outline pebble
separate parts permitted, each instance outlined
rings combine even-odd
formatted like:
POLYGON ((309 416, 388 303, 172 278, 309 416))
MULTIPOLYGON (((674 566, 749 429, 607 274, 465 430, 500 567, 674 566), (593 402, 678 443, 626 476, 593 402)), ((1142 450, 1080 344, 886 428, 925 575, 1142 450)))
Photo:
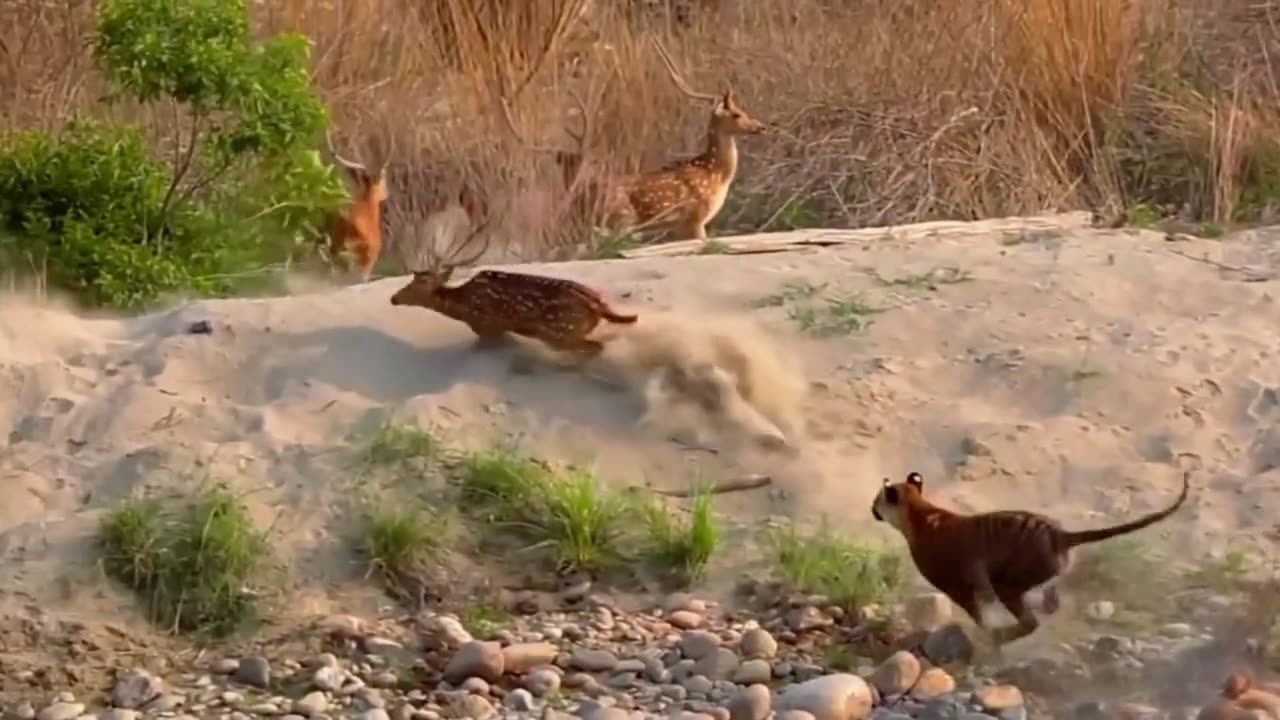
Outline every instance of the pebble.
POLYGON ((588 672, 604 672, 612 670, 618 665, 619 661, 615 653, 605 650, 586 648, 577 648, 571 653, 570 665, 576 669, 588 672))
POLYGON ((680 684, 687 692, 691 694, 704 696, 709 695, 714 687, 714 683, 708 677, 701 675, 693 675, 684 679, 680 684))
POLYGON ((504 672, 504 655, 499 643, 492 641, 477 641, 473 640, 460 646, 443 671, 445 681, 455 685, 459 684, 468 677, 479 677, 490 682, 497 682, 504 672))
POLYGON ((234 675, 236 681, 249 686, 262 689, 269 687, 271 680, 271 665, 265 657, 255 655, 242 658, 239 662, 234 675))
POLYGON ((164 691, 164 684, 159 678, 142 669, 134 669, 121 676, 116 682, 111 694, 111 704, 115 707, 125 709, 137 709, 158 697, 164 691))
POLYGON ((697 660, 692 668, 692 672, 705 676, 713 680, 728 680, 739 666, 740 661, 736 653, 728 648, 718 647, 708 654, 697 660))
POLYGON ((561 674, 553 667, 541 667, 530 671, 524 678, 524 686, 537 697, 544 697, 558 692, 561 685, 561 674))
POLYGON ((521 688, 517 688, 507 693, 503 700, 504 706, 512 710, 519 712, 527 712, 533 710, 534 706, 534 699, 532 694, 528 690, 521 688))
POLYGON ((963 626, 957 623, 950 623, 930 633, 923 643, 924 656, 935 665, 943 666, 955 663, 968 663, 973 659, 975 648, 973 641, 966 632, 963 626))
POLYGON ((787 687, 774 702, 774 706, 779 712, 789 710, 802 710, 812 714, 816 720, 861 720, 869 714, 872 706, 872 689, 861 677, 847 673, 836 673, 812 679, 787 687))
POLYGON ((327 617, 317 625, 321 631, 329 635, 345 639, 356 639, 361 637, 364 633, 363 621, 355 616, 340 614, 327 617))
POLYGON ((803 633, 829 626, 834 623, 833 619, 814 606, 803 606, 791 609, 786 615, 785 620, 788 627, 794 632, 803 633))
POLYGON ((901 649, 888 657, 875 671, 870 680, 872 685, 883 695, 898 695, 906 692, 916 684, 922 674, 921 665, 918 659, 911 653, 901 649))
POLYGON ((768 660, 774 658, 778 651, 778 642, 768 631, 757 627, 749 629, 741 636, 738 646, 739 652, 744 659, 763 659, 768 660))
POLYGON ((515 675, 524 674, 536 667, 552 663, 560 651, 555 645, 547 642, 514 643, 502 648, 501 652, 503 657, 502 672, 515 675))
POLYGON ((690 630, 702 627, 705 622, 704 616, 698 613, 687 610, 677 610, 668 614, 667 619, 670 624, 675 627, 682 630, 690 630))
POLYGON ((73 720, 84 713, 85 707, 83 704, 74 702, 57 702, 40 711, 36 716, 37 720, 73 720))
POLYGON ((427 637, 427 646, 434 646, 438 645, 447 650, 455 650, 475 640, 458 619, 447 615, 437 615, 429 618, 424 624, 424 633, 427 637))
POLYGON ((240 665, 240 660, 233 658, 225 658, 215 661, 210 667, 210 671, 216 674, 224 675, 228 675, 237 671, 240 665))
POLYGON ((704 630, 691 630, 683 633, 680 638, 679 645, 681 653, 684 658, 696 661, 710 654, 720 647, 721 641, 718 635, 704 630))
POLYGON ((933 667, 926 670, 922 673, 910 693, 911 697, 917 700, 929 700, 950 694, 955 691, 956 685, 954 678, 942 668, 933 667))
POLYGON ((904 616, 911 628, 918 630, 933 631, 950 621, 953 613, 953 604, 945 594, 937 592, 930 592, 916 595, 908 599, 904 607, 904 616))
POLYGON ((736 694, 727 706, 730 720, 765 720, 772 710, 772 697, 770 689, 764 684, 756 683, 748 685, 736 694))
POLYGON ((1191 635, 1194 631, 1191 625, 1187 623, 1169 623, 1160 627, 1158 632, 1162 636, 1167 638, 1176 639, 1185 638, 1191 635))
POLYGON ((1085 610, 1087 617, 1094 620, 1101 621, 1105 621, 1111 619, 1116 614, 1116 607, 1114 603, 1110 601, 1102 600, 1088 603, 1085 610))
POLYGON ((770 681, 772 674, 772 667, 767 660, 757 658, 744 661, 733 671, 732 680, 734 684, 749 686, 755 684, 764 684, 770 681))
POLYGON ((488 699, 475 694, 467 694, 455 701, 454 710, 465 717, 477 720, 486 720, 496 714, 496 711, 488 699))
POLYGON ((312 676, 312 683, 315 688, 327 691, 336 691, 341 687, 346 677, 347 673, 338 666, 335 659, 335 664, 330 665, 326 664, 319 667, 312 676))
POLYGON ((1018 687, 1011 685, 1005 684, 1001 685, 991 685, 978 688, 974 694, 975 701, 986 711, 990 713, 998 713, 1013 708, 1021 707, 1024 703, 1023 695, 1018 687))

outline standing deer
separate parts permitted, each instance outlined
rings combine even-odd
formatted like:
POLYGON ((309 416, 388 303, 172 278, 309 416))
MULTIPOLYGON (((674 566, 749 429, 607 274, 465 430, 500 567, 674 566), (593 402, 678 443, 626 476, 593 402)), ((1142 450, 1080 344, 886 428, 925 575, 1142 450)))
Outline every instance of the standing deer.
MULTIPOLYGON (((554 150, 566 188, 599 200, 604 227, 616 231, 664 231, 670 240, 707 239, 707 226, 722 209, 738 168, 737 136, 762 134, 767 127, 738 106, 731 86, 719 95, 696 92, 690 89, 662 44, 655 38, 652 43, 676 88, 689 98, 713 103, 707 126, 703 151, 695 156, 674 161, 658 169, 631 175, 613 175, 598 181, 585 181, 580 177, 587 165, 585 154, 590 130, 587 113, 583 107, 583 131, 573 136, 578 146, 576 151, 554 150)), ((514 125, 506 114, 508 126, 515 132, 514 125)))
POLYGON ((387 158, 382 158, 374 171, 362 163, 343 158, 334 148, 331 137, 326 131, 326 144, 335 161, 345 168, 354 185, 353 197, 347 209, 334 217, 329 235, 328 253, 331 263, 341 256, 348 257, 347 268, 349 272, 358 268, 362 282, 368 282, 381 253, 383 245, 381 225, 381 206, 388 196, 385 167, 387 158))
POLYGON ((592 356, 604 350, 601 342, 587 337, 602 320, 623 324, 634 323, 638 316, 618 314, 594 289, 570 280, 537 275, 491 270, 481 271, 459 286, 447 286, 455 268, 477 262, 488 248, 488 241, 476 242, 478 237, 487 237, 488 217, 477 226, 443 258, 435 250, 434 238, 424 239, 418 235, 413 221, 422 217, 421 213, 414 213, 410 203, 402 203, 396 214, 404 210, 408 216, 397 223, 405 235, 398 240, 405 266, 413 269, 413 279, 390 297, 391 305, 424 307, 468 325, 478 337, 480 345, 491 345, 510 333, 537 339, 557 350, 592 356))

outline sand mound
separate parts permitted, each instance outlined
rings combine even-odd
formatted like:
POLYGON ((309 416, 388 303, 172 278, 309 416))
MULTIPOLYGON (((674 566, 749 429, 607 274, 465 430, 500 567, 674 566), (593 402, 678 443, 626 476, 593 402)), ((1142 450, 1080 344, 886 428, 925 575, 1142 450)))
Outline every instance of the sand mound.
POLYGON ((842 241, 835 247, 745 256, 715 255, 527 266, 530 270, 586 281, 641 319, 633 328, 605 327, 614 338, 591 374, 542 362, 528 343, 478 351, 468 328, 430 311, 389 306, 401 278, 283 298, 191 302, 168 312, 128 319, 85 319, 61 309, 0 298, 0 588, 91 612, 115 596, 92 565, 95 521, 111 505, 136 492, 186 492, 214 477, 240 490, 290 566, 299 613, 326 607, 337 583, 356 577, 344 540, 363 481, 350 467, 370 429, 389 416, 433 425, 451 444, 471 449, 514 438, 534 453, 595 466, 609 483, 687 489, 697 476, 771 475, 774 488, 723 496, 720 509, 731 522, 754 529, 769 515, 788 515, 807 525, 826 515, 850 532, 895 540, 872 522, 868 507, 882 477, 922 471, 939 501, 963 510, 1021 507, 1048 511, 1075 527, 1103 524, 1165 505, 1176 492, 1185 455, 1198 461, 1189 509, 1151 532, 1205 551, 1240 541, 1274 554, 1280 496, 1280 336, 1275 333, 1277 246, 1261 231, 1213 242, 1168 243, 1156 233, 1088 230, 1075 218, 1014 219, 981 223, 944 223, 906 228, 796 233, 791 238, 842 241), (767 437, 774 427, 794 451, 732 441, 735 433, 767 437), (668 440, 679 425, 710 447, 710 452, 668 440))

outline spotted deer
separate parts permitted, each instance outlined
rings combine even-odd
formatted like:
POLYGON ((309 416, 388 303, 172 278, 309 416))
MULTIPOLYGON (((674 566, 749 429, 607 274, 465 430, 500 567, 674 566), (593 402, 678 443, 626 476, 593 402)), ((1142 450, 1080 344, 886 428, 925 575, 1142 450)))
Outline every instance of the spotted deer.
MULTIPOLYGON (((390 303, 395 306, 416 306, 435 311, 470 327, 482 345, 492 344, 510 333, 538 340, 557 350, 593 357, 603 350, 603 343, 587 336, 604 320, 622 324, 636 323, 637 316, 617 313, 595 289, 570 280, 538 275, 492 270, 482 270, 460 285, 447 286, 455 268, 477 262, 488 248, 488 241, 477 242, 477 238, 486 237, 489 221, 485 220, 442 258, 431 243, 412 240, 407 236, 398 241, 406 267, 415 268, 410 282, 392 295, 390 303)), ((404 231, 411 232, 411 221, 397 223, 404 231)))
POLYGON ((388 197, 386 170, 386 162, 391 153, 380 159, 373 169, 360 162, 346 159, 335 150, 330 136, 326 131, 326 144, 335 161, 345 169, 354 186, 352 200, 345 210, 334 216, 329 234, 328 255, 332 263, 345 256, 348 271, 358 270, 362 282, 368 282, 382 251, 383 244, 381 207, 388 197))
POLYGON ((661 42, 654 38, 653 44, 676 88, 688 98, 713 102, 707 126, 703 151, 696 156, 672 162, 657 170, 617 178, 610 182, 605 204, 605 226, 612 229, 661 229, 667 231, 670 240, 707 239, 707 226, 722 209, 737 172, 739 158, 736 136, 761 134, 767 127, 737 105, 732 86, 720 95, 695 92, 688 86, 661 42))
MULTIPOLYGON (((670 240, 707 239, 707 226, 722 209, 737 172, 739 158, 736 137, 764 133, 766 125, 748 114, 737 102, 731 86, 719 95, 696 92, 689 87, 662 43, 655 38, 653 45, 675 87, 690 99, 713 102, 706 130, 703 152, 695 156, 674 161, 658 169, 631 175, 608 175, 601 179, 587 179, 583 177, 590 164, 585 155, 590 133, 589 114, 580 99, 574 96, 583 117, 581 133, 569 133, 578 146, 575 150, 552 150, 566 189, 576 194, 579 205, 598 206, 603 226, 613 231, 651 231, 665 233, 670 240)), ((524 142, 512 122, 504 103, 503 109, 509 128, 524 142)))

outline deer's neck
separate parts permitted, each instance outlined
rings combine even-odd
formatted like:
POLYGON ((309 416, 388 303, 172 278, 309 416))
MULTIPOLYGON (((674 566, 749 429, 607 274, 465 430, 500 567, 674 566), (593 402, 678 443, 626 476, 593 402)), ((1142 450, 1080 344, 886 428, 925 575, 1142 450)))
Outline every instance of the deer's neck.
POLYGON ((735 176, 738 164, 738 152, 734 136, 730 133, 720 130, 713 124, 708 127, 703 155, 707 165, 720 177, 725 180, 732 180, 735 176))

